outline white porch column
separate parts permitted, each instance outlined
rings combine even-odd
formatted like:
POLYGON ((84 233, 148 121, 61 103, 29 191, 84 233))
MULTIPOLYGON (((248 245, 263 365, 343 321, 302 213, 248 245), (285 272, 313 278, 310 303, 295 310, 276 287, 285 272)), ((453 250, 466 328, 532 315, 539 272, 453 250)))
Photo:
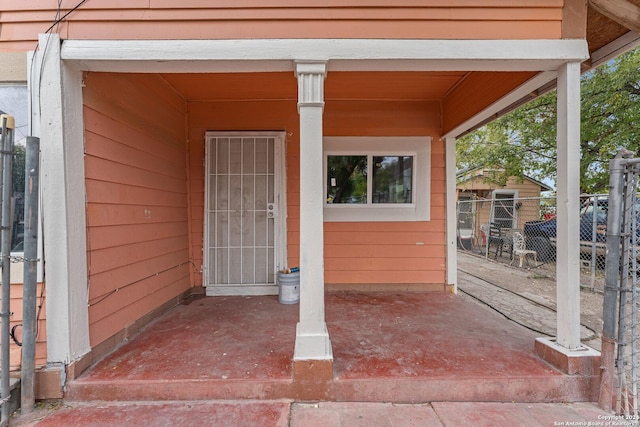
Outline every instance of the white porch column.
POLYGON ((563 65, 558 71, 557 98, 557 268, 557 344, 570 350, 580 347, 580 286, 579 263, 579 187, 580 171, 579 167, 580 153, 580 63, 573 62, 563 65))
POLYGON ((35 66, 29 68, 36 73, 30 76, 30 89, 35 95, 31 106, 34 134, 41 138, 41 179, 44 255, 46 259, 45 275, 46 285, 47 363, 69 364, 90 351, 89 333, 86 252, 86 236, 84 172, 84 145, 81 84, 82 74, 61 61, 59 36, 55 34, 39 35, 39 51, 34 55, 35 66))
POLYGON ((455 150, 456 139, 452 137, 445 138, 446 172, 446 226, 447 258, 446 264, 447 274, 447 286, 451 289, 453 293, 457 293, 457 251, 456 246, 457 240, 456 189, 456 148, 455 150))
POLYGON ((326 74, 326 62, 296 62, 296 76, 298 80, 298 107, 300 118, 300 300, 300 319, 297 325, 294 361, 309 360, 333 360, 333 355, 325 320, 324 295, 323 210, 323 123, 322 119, 324 103, 324 81, 326 74))

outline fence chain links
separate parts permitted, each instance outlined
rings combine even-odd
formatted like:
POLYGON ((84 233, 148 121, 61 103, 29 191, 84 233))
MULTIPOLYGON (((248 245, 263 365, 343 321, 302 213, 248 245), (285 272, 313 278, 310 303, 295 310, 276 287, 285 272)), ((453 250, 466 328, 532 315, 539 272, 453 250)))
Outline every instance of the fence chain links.
MULTIPOLYGON (((498 262, 520 265, 520 255, 524 249, 523 267, 536 269, 540 274, 555 279, 556 248, 557 236, 556 222, 557 201, 555 196, 530 197, 505 197, 498 194, 489 194, 489 198, 482 197, 483 191, 467 191, 460 194, 457 209, 457 236, 459 249, 472 252, 498 262), (521 240, 519 235, 524 237, 524 247, 514 248, 521 240)), ((604 271, 605 265, 608 198, 606 194, 581 195, 579 217, 581 286, 595 291, 604 292, 604 271)))

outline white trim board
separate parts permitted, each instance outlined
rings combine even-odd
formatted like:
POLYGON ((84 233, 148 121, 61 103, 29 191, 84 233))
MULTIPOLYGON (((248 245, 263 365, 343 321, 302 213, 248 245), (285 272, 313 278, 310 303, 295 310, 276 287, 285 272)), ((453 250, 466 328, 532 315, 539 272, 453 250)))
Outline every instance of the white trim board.
POLYGON ((31 107, 33 134, 41 137, 41 169, 40 173, 42 201, 42 237, 44 245, 46 291, 47 363, 68 363, 86 354, 91 349, 89 335, 85 193, 84 148, 84 127, 81 80, 81 73, 60 59, 60 43, 58 34, 40 35, 39 44, 42 48, 32 60, 36 62, 29 70, 35 70, 36 75, 30 75, 30 90, 34 92, 31 107))
POLYGON ((328 71, 545 71, 556 70, 562 63, 582 61, 589 57, 586 41, 582 39, 486 40, 345 39, 243 39, 239 40, 64 40, 60 54, 63 60, 77 62, 80 69, 91 71, 126 72, 229 72, 294 71, 294 61, 328 61, 328 71))
POLYGON ((216 286, 209 286, 205 287, 205 296, 256 296, 275 295, 279 295, 279 286, 277 285, 258 286, 254 285, 244 286, 216 286))
POLYGON ((445 160, 446 168, 445 172, 446 176, 445 180, 446 190, 446 246, 447 250, 446 261, 446 284, 453 287, 452 293, 458 293, 457 280, 458 280, 457 271, 457 204, 456 181, 456 138, 445 138, 445 160))

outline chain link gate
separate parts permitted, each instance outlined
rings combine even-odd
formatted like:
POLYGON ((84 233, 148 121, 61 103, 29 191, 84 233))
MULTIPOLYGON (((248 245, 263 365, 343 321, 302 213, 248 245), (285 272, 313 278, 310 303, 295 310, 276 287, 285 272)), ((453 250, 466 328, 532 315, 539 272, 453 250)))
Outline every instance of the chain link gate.
POLYGON ((599 403, 604 410, 614 410, 636 426, 639 420, 638 401, 638 383, 640 371, 638 356, 638 322, 640 298, 638 287, 638 246, 640 239, 640 227, 638 223, 640 212, 637 194, 640 169, 640 158, 628 158, 631 153, 624 149, 610 163, 610 188, 608 204, 608 216, 606 232, 606 255, 602 347, 602 370, 599 403))

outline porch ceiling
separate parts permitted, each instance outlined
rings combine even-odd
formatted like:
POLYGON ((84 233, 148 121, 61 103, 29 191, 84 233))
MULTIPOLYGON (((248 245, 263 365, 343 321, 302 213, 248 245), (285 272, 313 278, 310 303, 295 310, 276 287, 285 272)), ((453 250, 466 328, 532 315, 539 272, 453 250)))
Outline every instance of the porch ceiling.
MULTIPOLYGON (((614 41, 630 31, 622 24, 600 13, 591 4, 588 8, 587 19, 587 40, 590 52, 593 52, 614 41)), ((640 7, 640 0, 625 0, 629 3, 640 7)))
MULTIPOLYGON (((440 101, 467 76, 469 72, 329 72, 325 84, 325 100, 419 100, 440 101)), ((271 72, 269 73, 256 73, 162 74, 163 78, 186 100, 192 102, 230 100, 297 100, 297 80, 292 72, 271 72)))

